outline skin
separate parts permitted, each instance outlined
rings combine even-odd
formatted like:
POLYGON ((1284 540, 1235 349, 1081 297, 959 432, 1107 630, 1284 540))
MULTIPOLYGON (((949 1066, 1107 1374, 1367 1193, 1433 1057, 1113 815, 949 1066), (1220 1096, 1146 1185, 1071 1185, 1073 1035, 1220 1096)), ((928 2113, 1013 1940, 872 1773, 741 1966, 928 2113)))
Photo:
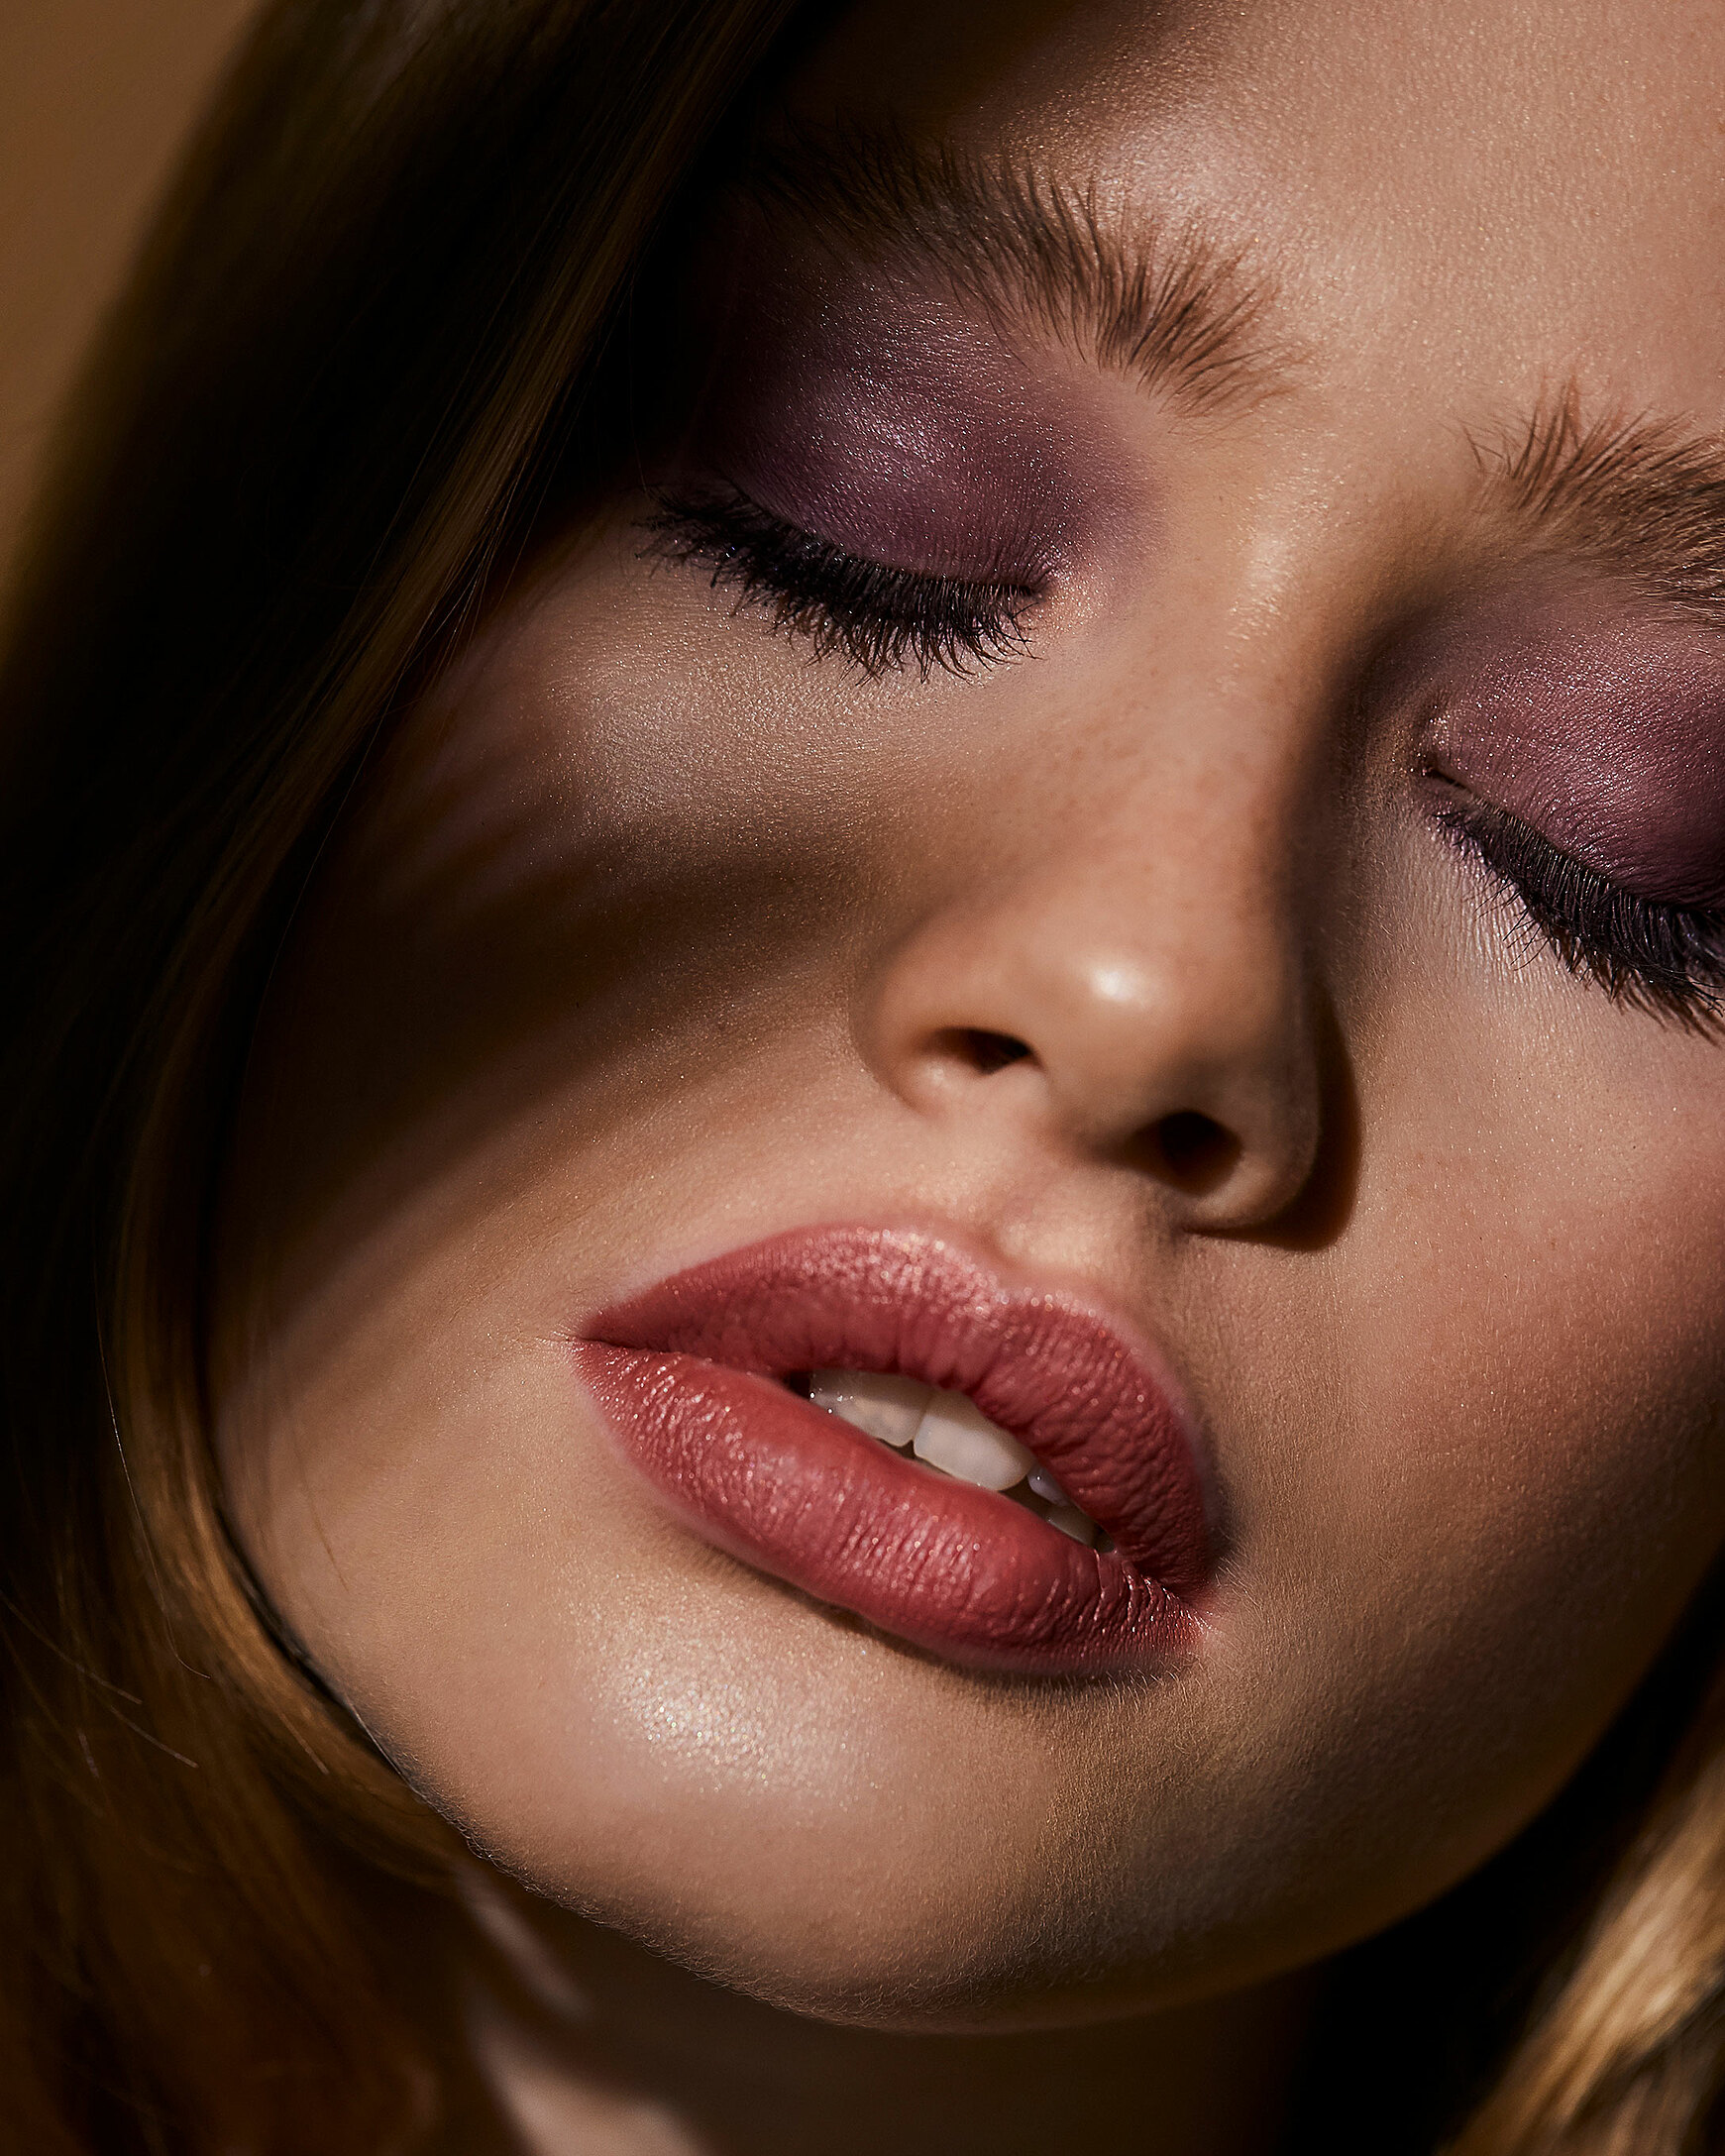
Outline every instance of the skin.
MULTIPOLYGON (((1611 711, 1642 742, 1644 687, 1672 680, 1688 743, 1725 697, 1725 640, 1649 612, 1620 576, 1484 505, 1475 439, 1507 430, 1571 379, 1592 409, 1725 423, 1725 181, 1715 126, 1725 21, 1702 5, 1630 10, 1595 0, 991 9, 875 4, 849 16, 791 90, 805 116, 848 112, 1097 183, 1123 214, 1202 220, 1274 277, 1264 334, 1297 360, 1273 393, 1201 414, 1029 331, 995 356, 1086 510, 1023 660, 964 676, 867 673, 779 633, 696 568, 643 560, 638 494, 555 547, 373 766, 276 979, 242 1109, 215 1351, 220 1447, 242 1541, 283 1618, 402 1771, 493 1861, 573 1916, 494 1901, 540 1997, 537 2029, 478 2004, 490 2055, 548 2149, 1016 2149, 1094 2129, 1184 2152, 1266 2148, 1312 1967, 1460 1880, 1539 1812, 1596 1741, 1669 1635, 1725 1533, 1725 1044, 1566 972, 1485 871, 1438 829, 1417 755, 1436 699, 1455 777, 1531 815, 1563 802, 1599 861, 1720 862, 1657 738, 1618 808, 1586 705, 1589 637, 1605 639, 1611 711), (1202 1652, 1162 1682, 1079 1687, 978 1676, 878 1638, 707 1548, 622 1460, 571 1375, 566 1343, 588 1314, 695 1259, 828 1220, 935 1227, 1004 1268, 1116 1309, 1159 1342, 1200 1410, 1227 1535, 1202 1652), (1173 1114, 1208 1116, 1222 1135, 1193 1173, 1145 1140, 1173 1114), (965 1026, 1012 1035, 1032 1055, 986 1071, 953 1046, 965 1026), (1570 683, 1549 727, 1517 689, 1570 683)), ((876 351, 880 277, 837 266, 822 333, 876 351)), ((746 368, 724 426, 765 466, 785 397, 749 409, 746 368)), ((782 312, 755 367, 787 366, 782 312)))

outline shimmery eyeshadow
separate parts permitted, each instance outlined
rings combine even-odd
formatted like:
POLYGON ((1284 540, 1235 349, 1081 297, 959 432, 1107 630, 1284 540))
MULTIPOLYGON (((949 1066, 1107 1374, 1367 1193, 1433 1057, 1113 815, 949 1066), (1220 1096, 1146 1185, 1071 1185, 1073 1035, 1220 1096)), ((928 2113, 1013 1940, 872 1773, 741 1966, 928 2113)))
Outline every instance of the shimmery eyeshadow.
POLYGON ((940 289, 878 270, 772 261, 747 265, 728 290, 723 328, 704 332, 710 363, 677 461, 690 472, 728 480, 776 514, 870 560, 926 573, 1041 584, 1055 576, 1076 539, 1094 484, 1081 475, 1083 426, 1025 358, 940 289))
POLYGON ((1707 905, 1725 900, 1725 641, 1698 624, 1660 618, 1606 595, 1588 604, 1570 593, 1555 603, 1502 606, 1445 635, 1437 677, 1444 686, 1430 747, 1444 769, 1478 795, 1529 822, 1554 844, 1645 897, 1707 905))

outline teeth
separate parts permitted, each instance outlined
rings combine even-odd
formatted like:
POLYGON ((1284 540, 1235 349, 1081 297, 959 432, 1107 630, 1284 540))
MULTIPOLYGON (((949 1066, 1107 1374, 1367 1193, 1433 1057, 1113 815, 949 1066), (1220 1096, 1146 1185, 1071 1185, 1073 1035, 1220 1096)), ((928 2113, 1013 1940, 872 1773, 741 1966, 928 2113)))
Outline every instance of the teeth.
POLYGON ((892 1447, 902 1449, 912 1444, 928 1403, 935 1397, 932 1387, 901 1376, 828 1369, 811 1373, 809 1399, 892 1447))
POLYGON ((1060 1532, 1086 1547, 1098 1544, 1098 1529, 1026 1448, 982 1415, 968 1397, 901 1376, 825 1368, 809 1373, 809 1399, 893 1448, 914 1447, 916 1457, 954 1477, 999 1493, 1023 1487, 1041 1504, 1031 1507, 1060 1532))
POLYGON ((1052 1475, 1043 1466, 1035 1465, 1027 1475, 1027 1484, 1032 1493, 1053 1507, 1072 1509, 1070 1499, 1052 1475))
POLYGON ((916 1455, 959 1479, 1001 1492, 1024 1480, 1035 1464, 1034 1455, 983 1416, 966 1396, 949 1392, 935 1392, 914 1438, 916 1455))

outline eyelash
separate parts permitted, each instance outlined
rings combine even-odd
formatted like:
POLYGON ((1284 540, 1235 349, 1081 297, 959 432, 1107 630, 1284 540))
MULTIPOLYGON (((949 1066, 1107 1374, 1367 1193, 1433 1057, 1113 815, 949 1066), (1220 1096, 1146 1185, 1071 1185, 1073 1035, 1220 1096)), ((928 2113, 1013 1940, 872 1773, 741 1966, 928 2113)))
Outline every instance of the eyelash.
POLYGON ((872 678, 914 667, 924 682, 937 670, 961 677, 1008 662, 1026 650, 1024 616, 1039 594, 1033 588, 1003 580, 967 580, 899 569, 860 558, 776 516, 733 487, 720 494, 683 499, 661 494, 657 512, 645 522, 651 556, 707 569, 711 586, 736 591, 738 612, 747 606, 767 611, 772 632, 807 639, 817 659, 837 654, 872 678))
POLYGON ((1725 920, 1712 911, 1640 897, 1558 848, 1521 819, 1493 806, 1460 797, 1439 808, 1438 822, 1449 837, 1484 867, 1516 905, 1528 929, 1546 943, 1572 974, 1596 982, 1614 1002, 1671 1019, 1696 1031, 1715 1031, 1725 1016, 1725 920))

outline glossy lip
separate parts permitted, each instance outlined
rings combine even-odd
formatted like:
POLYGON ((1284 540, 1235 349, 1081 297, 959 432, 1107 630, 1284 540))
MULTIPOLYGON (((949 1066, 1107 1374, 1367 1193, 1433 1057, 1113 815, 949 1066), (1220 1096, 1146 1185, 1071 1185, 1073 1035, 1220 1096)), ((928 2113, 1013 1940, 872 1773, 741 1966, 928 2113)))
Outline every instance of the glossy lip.
POLYGON ((591 1321, 575 1350, 577 1365, 629 1457, 706 1541, 947 1661, 1027 1674, 1090 1675, 1160 1668, 1192 1648, 1201 1629, 1189 1601, 1209 1576, 1211 1553, 1195 1448, 1164 1374, 1109 1322, 1058 1293, 1009 1286, 950 1242, 924 1232, 834 1227, 786 1235, 684 1271, 591 1321), (1035 1454, 1117 1546, 1109 1554, 1081 1547, 1009 1499, 935 1472, 785 1389, 784 1377, 822 1366, 899 1373, 965 1394, 1035 1454))

